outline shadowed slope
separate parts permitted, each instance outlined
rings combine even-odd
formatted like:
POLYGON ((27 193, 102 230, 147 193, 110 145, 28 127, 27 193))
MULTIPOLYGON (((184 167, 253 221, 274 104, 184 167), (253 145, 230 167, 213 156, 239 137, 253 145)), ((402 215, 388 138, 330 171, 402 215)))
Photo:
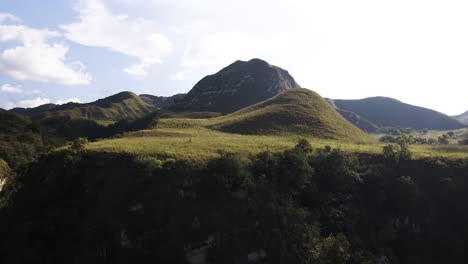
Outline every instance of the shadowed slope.
POLYGON ((391 98, 381 97, 373 97, 357 100, 333 100, 334 104, 339 109, 353 112, 366 119, 376 125, 382 127, 401 127, 436 130, 449 130, 463 128, 468 126, 442 113, 429 109, 408 104, 399 101, 391 98))
POLYGON ((69 117, 75 119, 82 118, 80 119, 105 120, 110 120, 133 119, 140 117, 153 111, 156 108, 133 93, 129 92, 122 92, 91 103, 82 104, 76 103, 69 103, 62 105, 56 105, 50 104, 28 109, 21 108, 17 108, 10 110, 13 112, 29 116, 35 121, 43 120, 47 118, 56 117, 69 117))
POLYGON ((243 61, 237 61, 215 74, 207 76, 197 83, 193 89, 183 98, 170 107, 169 109, 175 111, 198 111, 221 112, 230 113, 270 98, 288 89, 295 88, 301 88, 287 71, 259 59, 253 59, 247 62, 243 61))
POLYGON ((467 111, 462 114, 454 116, 452 117, 454 118, 465 124, 468 124, 468 111, 467 111))

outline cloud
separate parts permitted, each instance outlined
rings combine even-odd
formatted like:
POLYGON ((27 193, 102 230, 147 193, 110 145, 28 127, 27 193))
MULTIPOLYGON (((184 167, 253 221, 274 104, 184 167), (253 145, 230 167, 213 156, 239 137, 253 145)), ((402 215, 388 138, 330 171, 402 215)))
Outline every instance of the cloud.
POLYGON ((169 78, 172 80, 176 81, 180 81, 188 79, 189 72, 183 71, 178 72, 173 74, 170 74, 169 78))
POLYGON ((79 99, 75 98, 72 98, 64 100, 59 100, 55 101, 55 104, 60 104, 58 105, 69 103, 71 102, 76 103, 81 103, 81 101, 79 99))
POLYGON ((22 21, 19 18, 11 14, 5 13, 0 13, 0 22, 3 22, 9 20, 13 22, 17 22, 22 21))
POLYGON ((75 61, 69 62, 66 56, 68 52, 68 47, 62 44, 50 44, 49 39, 61 37, 61 33, 56 31, 52 31, 45 29, 36 29, 21 25, 8 25, 0 24, 0 42, 15 41, 20 43, 21 45, 4 50, 0 55, 0 74, 14 78, 18 80, 30 80, 68 85, 90 84, 91 79, 90 75, 84 71, 84 67, 81 62, 75 61))
POLYGON ((101 0, 82 0, 74 7, 79 14, 79 22, 61 26, 65 31, 65 37, 74 42, 87 46, 108 48, 116 52, 137 58, 140 62, 124 69, 125 72, 132 75, 143 76, 147 75, 147 70, 151 65, 162 63, 162 58, 172 51, 172 44, 166 36, 154 30, 155 26, 153 22, 143 19, 133 19, 126 15, 120 15, 112 14, 101 0))
POLYGON ((20 87, 16 87, 9 84, 5 84, 1 86, 0 89, 2 92, 11 93, 23 93, 23 91, 20 87))
POLYGON ((74 98, 69 98, 71 99, 52 101, 51 99, 43 97, 35 97, 37 98, 22 100, 16 103, 11 102, 7 102, 5 105, 5 109, 10 109, 18 107, 23 108, 33 108, 42 105, 51 103, 60 105, 61 104, 65 104, 71 102, 77 103, 81 103, 80 99, 74 98))
POLYGON ((254 36, 236 32, 230 33, 216 33, 203 36, 196 41, 187 44, 181 62, 181 66, 187 68, 212 67, 220 67, 225 66, 237 60, 248 60, 255 57, 267 59, 274 50, 278 50, 287 45, 286 39, 283 35, 278 33, 274 36, 254 36))
POLYGON ((47 98, 37 97, 37 98, 25 100, 22 100, 17 103, 8 102, 5 104, 7 109, 16 108, 14 107, 31 108, 36 107, 41 105, 50 103, 51 102, 49 98, 47 98))

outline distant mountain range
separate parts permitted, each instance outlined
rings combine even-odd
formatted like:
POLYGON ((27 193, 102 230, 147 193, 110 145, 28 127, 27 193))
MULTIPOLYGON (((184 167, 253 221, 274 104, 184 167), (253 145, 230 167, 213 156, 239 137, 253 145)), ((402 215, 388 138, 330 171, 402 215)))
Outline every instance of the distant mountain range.
MULTIPOLYGON (((329 100, 337 109, 352 112, 378 127, 398 127, 422 129, 437 130, 452 130, 467 127, 466 125, 451 117, 442 113, 429 109, 408 104, 399 101, 395 99, 384 97, 373 97, 357 100, 329 100)), ((355 124, 359 127, 361 125, 355 124)))
POLYGON ((81 119, 113 121, 139 118, 158 109, 164 109, 167 117, 194 117, 205 118, 238 111, 228 123, 221 123, 216 126, 218 129, 249 133, 248 131, 270 131, 275 127, 282 131, 291 130, 311 132, 314 122, 323 128, 324 138, 336 132, 326 120, 335 120, 337 126, 352 131, 351 127, 343 125, 341 120, 329 113, 333 109, 353 125, 368 133, 380 133, 383 128, 396 127, 436 130, 450 130, 468 127, 468 111, 461 115, 451 117, 433 110, 407 104, 391 98, 375 97, 356 100, 348 100, 326 99, 329 104, 322 104, 326 101, 315 93, 297 89, 301 87, 287 71, 259 59, 253 59, 249 61, 237 61, 214 74, 201 79, 187 94, 178 94, 170 97, 156 96, 147 94, 137 95, 131 92, 123 92, 89 103, 69 103, 62 105, 48 104, 32 108, 15 108, 9 111, 21 115, 33 121, 41 121, 56 117, 65 117, 73 119, 81 119), (286 93, 283 97, 275 97, 292 89, 297 92, 286 93), (286 107, 291 108, 287 113, 282 111, 286 107), (247 125, 256 123, 258 128, 247 125), (282 102, 288 97, 287 104, 282 102), (299 127, 301 119, 304 125, 299 127), (298 98, 299 93, 305 98, 298 98), (276 100, 268 100, 274 96, 276 100), (314 112, 312 116, 305 114, 314 112), (271 104, 278 104, 274 108, 271 104), (205 114, 197 112, 210 112, 205 114))
POLYGON ((138 118, 155 110, 156 106, 153 104, 148 102, 131 92, 123 92, 89 103, 84 104, 76 103, 69 103, 61 105, 48 104, 33 108, 15 108, 9 111, 30 117, 34 121, 38 121, 53 117, 65 117, 98 120, 117 120, 138 118))

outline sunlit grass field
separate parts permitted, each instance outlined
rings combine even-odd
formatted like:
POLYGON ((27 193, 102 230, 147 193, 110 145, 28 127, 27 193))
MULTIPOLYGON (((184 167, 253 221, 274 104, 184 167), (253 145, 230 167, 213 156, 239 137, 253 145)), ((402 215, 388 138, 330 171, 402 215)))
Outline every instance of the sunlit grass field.
MULTIPOLYGON (((127 134, 120 138, 102 140, 88 144, 88 149, 98 151, 131 153, 142 155, 155 156, 161 158, 171 158, 189 160, 196 162, 203 162, 218 155, 219 150, 238 153, 242 155, 249 155, 269 150, 274 152, 283 150, 293 147, 300 138, 305 138, 309 140, 314 148, 323 148, 327 146, 354 153, 362 153, 377 154, 382 152, 383 144, 374 139, 367 142, 349 142, 333 140, 319 139, 311 137, 294 135, 243 135, 220 132, 206 128, 212 121, 205 119, 162 119, 156 128, 149 130, 144 130, 127 134)), ((411 149, 415 158, 431 157, 468 158, 468 147, 456 145, 438 146, 424 145, 412 145, 411 149)))

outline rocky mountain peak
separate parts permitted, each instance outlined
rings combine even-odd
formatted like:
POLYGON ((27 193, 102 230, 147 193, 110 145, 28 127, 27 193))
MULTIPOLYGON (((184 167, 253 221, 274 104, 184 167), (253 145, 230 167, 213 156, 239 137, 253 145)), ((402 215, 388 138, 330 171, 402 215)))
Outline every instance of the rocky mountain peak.
POLYGON ((268 99, 286 90, 293 88, 301 88, 287 71, 276 66, 271 65, 267 62, 259 59, 253 59, 248 61, 237 61, 219 71, 218 73, 207 76, 197 83, 193 89, 181 100, 174 104, 171 109, 177 111, 201 111, 224 112, 232 112, 248 106, 268 99))

